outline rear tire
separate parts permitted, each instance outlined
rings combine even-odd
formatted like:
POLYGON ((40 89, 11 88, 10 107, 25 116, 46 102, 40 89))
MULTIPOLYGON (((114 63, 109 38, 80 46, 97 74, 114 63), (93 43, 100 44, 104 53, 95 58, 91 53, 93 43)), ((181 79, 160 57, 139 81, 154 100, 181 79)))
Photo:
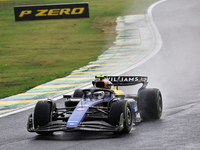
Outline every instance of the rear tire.
POLYGON ((160 119, 160 118, 162 114, 162 96, 160 91, 158 90, 160 89, 144 89, 139 92, 138 106, 140 114, 141 117, 143 121, 147 121, 151 120, 160 119))
POLYGON ((122 132, 127 133, 129 133, 131 130, 133 121, 132 118, 132 111, 130 105, 127 101, 123 100, 118 101, 114 102, 111 104, 110 111, 109 120, 110 124, 115 125, 113 126, 118 126, 120 121, 120 117, 123 112, 124 117, 125 121, 124 119, 124 130, 123 128, 122 132))
POLYGON ((81 89, 77 89, 74 91, 73 98, 82 98, 84 94, 81 89))
MULTIPOLYGON (((82 98, 84 94, 81 89, 77 89, 74 91, 73 98, 77 99, 81 99, 82 98)), ((77 102, 73 101, 69 100, 71 99, 67 99, 65 102, 65 107, 75 107, 78 103, 80 101, 75 101, 77 102)))
MULTIPOLYGON (((52 121, 52 103, 48 101, 41 101, 37 102, 37 103, 35 107, 34 114, 34 127, 35 129, 46 125, 50 122, 52 121)), ((39 134, 45 135, 49 135, 53 133, 54 132, 36 132, 39 134)))

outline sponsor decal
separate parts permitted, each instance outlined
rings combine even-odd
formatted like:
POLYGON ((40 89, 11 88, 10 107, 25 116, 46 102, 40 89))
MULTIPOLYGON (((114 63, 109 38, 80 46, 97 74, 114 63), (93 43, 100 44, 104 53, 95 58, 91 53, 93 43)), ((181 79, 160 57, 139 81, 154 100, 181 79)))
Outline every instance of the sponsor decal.
POLYGON ((79 122, 77 121, 67 121, 70 122, 79 122))
POLYGON ((76 110, 81 111, 85 110, 83 109, 85 108, 79 108, 76 110))
POLYGON ((108 76, 108 79, 112 82, 119 82, 117 81, 122 82, 136 82, 143 81, 147 81, 147 78, 143 77, 133 76, 119 76, 121 77, 115 76, 108 76))
POLYGON ((89 8, 88 3, 75 3, 71 4, 67 4, 41 5, 22 6, 15 6, 14 9, 15 17, 15 21, 35 20, 37 20, 54 19, 73 18, 89 18, 89 8))

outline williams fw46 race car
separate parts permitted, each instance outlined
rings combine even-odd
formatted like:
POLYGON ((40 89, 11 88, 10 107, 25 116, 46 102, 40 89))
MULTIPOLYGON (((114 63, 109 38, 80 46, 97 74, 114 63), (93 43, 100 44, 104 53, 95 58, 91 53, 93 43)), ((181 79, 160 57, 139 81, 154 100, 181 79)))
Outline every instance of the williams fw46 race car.
POLYGON ((92 83, 94 88, 86 89, 79 89, 75 90, 73 95, 64 95, 65 101, 63 108, 57 108, 56 103, 52 100, 43 101, 39 101, 35 106, 34 113, 29 115, 28 119, 27 130, 30 132, 35 132, 39 134, 44 134, 49 135, 56 131, 75 131, 79 130, 86 131, 103 131, 116 132, 129 133, 133 125, 137 124, 142 121, 148 121, 158 119, 160 119, 162 112, 162 98, 161 93, 159 89, 151 88, 146 88, 147 84, 147 77, 139 76, 96 76, 94 81, 92 83), (130 94, 124 95, 123 91, 117 89, 120 86, 129 86, 137 84, 142 84, 141 88, 138 90, 137 94, 130 94))

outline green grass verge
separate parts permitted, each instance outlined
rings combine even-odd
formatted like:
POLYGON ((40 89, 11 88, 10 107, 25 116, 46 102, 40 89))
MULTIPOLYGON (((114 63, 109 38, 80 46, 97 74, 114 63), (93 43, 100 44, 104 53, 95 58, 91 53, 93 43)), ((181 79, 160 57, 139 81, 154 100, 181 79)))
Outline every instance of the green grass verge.
POLYGON ((116 35, 115 28, 116 24, 115 22, 117 17, 132 14, 144 14, 149 5, 158 0, 86 0, 88 1, 80 0, 12 0, 6 1, 0 0, 0 98, 2 98, 23 92, 38 85, 60 77, 66 76, 74 69, 81 67, 94 60, 108 48, 113 45, 116 35), (42 4, 65 3, 72 3, 79 2, 89 2, 90 12, 90 18, 86 19, 64 19, 56 20, 34 21, 14 22, 14 13, 13 6, 22 5, 42 4))

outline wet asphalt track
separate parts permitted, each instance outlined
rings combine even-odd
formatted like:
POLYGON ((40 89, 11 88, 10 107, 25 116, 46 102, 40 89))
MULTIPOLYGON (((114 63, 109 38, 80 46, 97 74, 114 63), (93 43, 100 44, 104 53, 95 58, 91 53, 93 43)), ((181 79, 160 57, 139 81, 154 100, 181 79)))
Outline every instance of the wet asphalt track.
MULTIPOLYGON (((0 118, 0 150, 42 150, 40 149, 59 150, 96 149, 107 149, 111 150, 132 149, 140 150, 148 149, 157 150, 173 149, 171 150, 180 149, 180 150, 187 149, 200 149, 200 82, 199 68, 200 60, 199 61, 200 53, 200 8, 199 10, 200 0, 169 0, 160 4, 153 9, 153 14, 154 20, 160 32, 163 42, 163 46, 160 52, 146 63, 135 69, 125 74, 126 75, 147 75, 149 78, 149 87, 159 87, 162 91, 164 103, 164 110, 162 119, 154 122, 143 123, 138 126, 134 127, 130 134, 126 135, 114 135, 110 133, 70 132, 66 133, 60 132, 54 134, 54 136, 39 136, 33 133, 28 133, 26 130, 26 120, 28 115, 32 110, 25 111, 20 113, 2 118, 0 118)), ((124 88, 129 94, 133 89, 124 88)))

